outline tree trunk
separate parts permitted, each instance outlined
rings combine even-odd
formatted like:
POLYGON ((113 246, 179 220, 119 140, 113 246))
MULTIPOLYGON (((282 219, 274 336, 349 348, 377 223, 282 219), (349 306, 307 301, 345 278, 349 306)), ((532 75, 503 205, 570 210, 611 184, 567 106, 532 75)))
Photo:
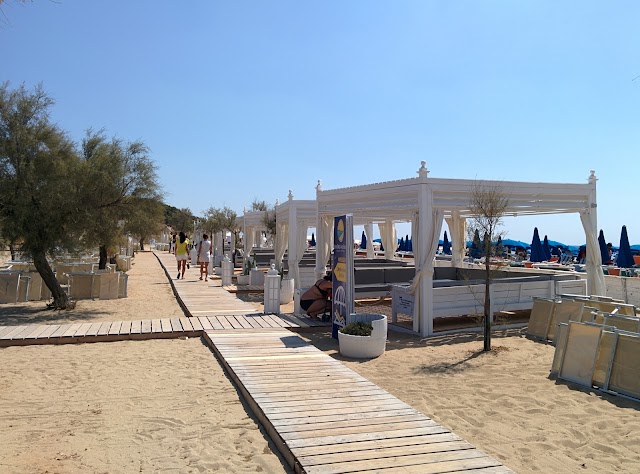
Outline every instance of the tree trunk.
POLYGON ((141 252, 142 251, 144 251, 144 238, 140 238, 139 243, 141 252))
POLYGON ((9 248, 12 262, 13 261, 17 261, 16 256, 14 243, 12 240, 9 244, 9 248))
POLYGON ((490 278, 490 241, 485 237, 485 289, 484 312, 484 344, 483 351, 487 352, 491 350, 491 332, 492 316, 491 311, 490 288, 491 281, 490 278))
POLYGON ((44 251, 40 251, 36 252, 33 252, 33 258, 35 267, 45 283, 47 287, 51 292, 53 299, 53 308, 58 309, 66 309, 69 305, 70 301, 68 295, 63 290, 59 282, 56 278, 52 269, 47 260, 44 251))
POLYGON ((102 270, 106 269, 107 260, 108 260, 107 248, 104 244, 99 247, 99 269, 102 270))

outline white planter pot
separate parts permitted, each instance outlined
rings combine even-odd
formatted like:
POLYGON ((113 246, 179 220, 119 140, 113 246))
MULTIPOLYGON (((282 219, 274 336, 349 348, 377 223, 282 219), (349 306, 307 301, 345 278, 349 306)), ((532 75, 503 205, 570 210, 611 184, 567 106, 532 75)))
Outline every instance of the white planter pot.
POLYGON ((261 271, 257 269, 251 269, 250 272, 250 285, 260 286, 264 285, 264 273, 261 271))
POLYGON ((284 279, 281 281, 280 298, 280 304, 287 304, 293 302, 294 290, 294 279, 284 279))
POLYGON ((250 279, 250 275, 237 275, 237 285, 240 286, 245 286, 249 285, 250 279))
POLYGON ((380 315, 379 319, 370 321, 373 328, 371 336, 360 336, 344 334, 338 331, 339 348, 340 354, 346 357, 357 358, 374 358, 383 354, 386 348, 387 328, 387 316, 380 315))

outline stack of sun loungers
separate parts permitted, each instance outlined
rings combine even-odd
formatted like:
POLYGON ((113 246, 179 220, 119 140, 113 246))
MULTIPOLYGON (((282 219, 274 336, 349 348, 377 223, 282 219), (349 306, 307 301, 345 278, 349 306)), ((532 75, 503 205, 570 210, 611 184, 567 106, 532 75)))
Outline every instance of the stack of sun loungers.
POLYGON ((555 351, 551 371, 551 376, 597 390, 640 400, 640 378, 638 374, 638 362, 640 358, 640 318, 635 307, 610 298, 593 296, 589 298, 572 295, 564 295, 560 300, 536 299, 532 313, 527 335, 534 338, 554 341, 555 351))

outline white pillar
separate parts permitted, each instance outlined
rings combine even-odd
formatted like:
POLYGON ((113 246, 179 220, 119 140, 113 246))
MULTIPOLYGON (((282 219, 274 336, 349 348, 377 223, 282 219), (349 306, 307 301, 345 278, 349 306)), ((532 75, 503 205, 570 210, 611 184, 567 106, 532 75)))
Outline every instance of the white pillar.
POLYGON ((375 257, 373 243, 373 223, 369 222, 365 224, 365 234, 367 238, 366 259, 372 259, 375 257))
POLYGON ((289 225, 288 234, 288 259, 289 277, 294 279, 295 288, 300 288, 299 282, 300 278, 298 266, 297 249, 297 210, 293 202, 293 196, 291 190, 289 190, 288 199, 289 199, 288 218, 289 225))
POLYGON ((428 247, 430 237, 433 232, 433 218, 432 195, 427 185, 427 178, 428 172, 426 168, 426 163, 422 161, 422 165, 418 173, 421 183, 418 202, 419 222, 418 235, 419 239, 420 251, 419 251, 423 274, 418 288, 419 296, 419 316, 418 321, 414 321, 414 330, 419 332, 422 337, 432 336, 433 332, 433 261, 427 257, 430 255, 428 247))
POLYGON ((319 212, 319 195, 322 190, 321 182, 319 179, 316 186, 316 203, 317 209, 316 213, 317 217, 316 232, 316 263, 315 267, 316 279, 321 279, 325 272, 325 262, 321 262, 321 258, 324 253, 323 250, 325 243, 325 236, 323 230, 323 219, 319 212))

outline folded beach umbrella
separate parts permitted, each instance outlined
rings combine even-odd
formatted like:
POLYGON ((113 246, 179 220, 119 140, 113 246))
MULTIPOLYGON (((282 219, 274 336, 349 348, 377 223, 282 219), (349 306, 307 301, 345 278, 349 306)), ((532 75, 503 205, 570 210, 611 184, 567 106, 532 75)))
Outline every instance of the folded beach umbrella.
POLYGON ((405 238, 401 237, 398 248, 399 251, 405 251, 405 244, 404 239, 405 238))
POLYGON ((548 238, 545 234, 542 246, 545 258, 547 261, 551 259, 551 253, 548 238))
POLYGON ((446 229, 444 233, 443 246, 443 253, 447 255, 451 255, 451 245, 448 238, 447 232, 446 229))
POLYGON ((504 246, 502 240, 502 238, 499 234, 498 239, 496 245, 496 255, 501 257, 504 256, 505 252, 504 246))
POLYGON ((412 246, 412 240, 410 239, 408 239, 407 244, 407 251, 411 252, 413 251, 412 246))
POLYGON ((632 255, 628 238, 626 226, 622 226, 621 236, 620 241, 620 245, 617 258, 616 263, 619 268, 631 268, 634 264, 634 260, 632 255))
POLYGON ((537 227, 535 227, 532 242, 531 247, 530 262, 541 262, 545 260, 544 254, 537 227))
POLYGON ((310 246, 314 247, 316 246, 316 242, 315 237, 313 232, 312 234, 310 244, 310 246))
POLYGON ((367 240, 366 235, 364 230, 363 230, 361 238, 360 248, 362 249, 366 249, 367 247, 367 240))
POLYGON ((480 239, 479 230, 476 228, 469 252, 469 255, 473 258, 481 258, 483 254, 482 243, 480 239))
POLYGON ((602 228, 599 233, 598 239, 599 247, 601 255, 602 264, 606 264, 611 260, 602 228))

